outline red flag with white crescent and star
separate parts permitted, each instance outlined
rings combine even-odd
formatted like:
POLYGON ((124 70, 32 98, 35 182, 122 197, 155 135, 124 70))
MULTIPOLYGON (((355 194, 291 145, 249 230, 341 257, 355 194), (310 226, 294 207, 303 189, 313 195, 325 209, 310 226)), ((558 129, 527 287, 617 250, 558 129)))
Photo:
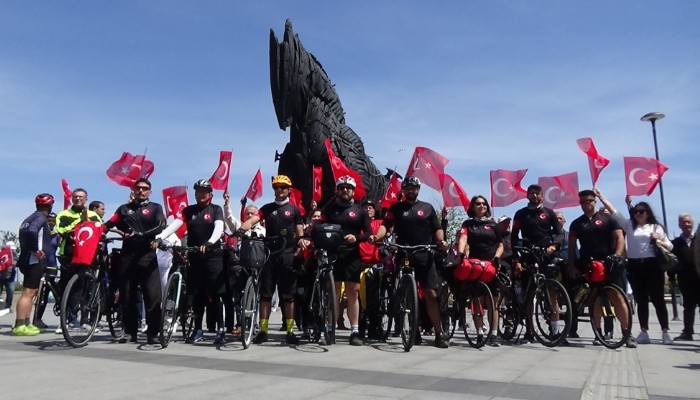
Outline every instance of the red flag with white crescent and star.
POLYGON ((464 190, 453 177, 447 174, 441 174, 440 179, 442 183, 442 187, 441 191, 445 207, 455 207, 462 206, 465 210, 468 210, 470 204, 470 200, 464 190))
POLYGON ((75 228, 75 242, 73 254, 71 261, 72 265, 90 265, 93 263, 100 242, 101 236, 105 229, 105 225, 99 222, 91 221, 85 221, 78 224, 75 228))
POLYGON ((68 209, 71 205, 72 201, 72 192, 66 179, 61 179, 61 183, 63 194, 63 199, 64 209, 68 209))
MULTIPOLYGON (((182 210, 188 206, 188 199, 187 186, 172 186, 174 187, 169 187, 162 190, 166 217, 172 216, 176 219, 182 219, 182 210)), ((175 234, 180 238, 184 237, 187 231, 187 225, 183 224, 175 234)))
POLYGON ((13 260, 13 256, 12 251, 10 247, 5 246, 1 249, 0 250, 0 271, 4 271, 12 266, 13 260))
POLYGON ((444 169, 449 160, 437 152, 426 147, 417 146, 415 149, 410 163, 405 176, 416 176, 426 185, 438 191, 441 191, 441 186, 440 175, 444 173, 444 169))
POLYGON ((660 181, 662 176, 669 168, 659 161, 653 158, 637 157, 623 157, 624 164, 625 178, 627 195, 650 195, 654 190, 660 181))
POLYGON ((151 176, 154 171, 154 165, 152 161, 146 159, 145 155, 137 155, 135 156, 128 152, 123 152, 122 156, 116 161, 112 163, 106 172, 108 178, 119 185, 132 188, 136 180, 140 178, 147 178, 151 176))
POLYGON ((334 179, 334 181, 343 176, 348 175, 355 179, 356 183, 355 193, 353 197, 356 200, 361 200, 366 195, 366 190, 363 184, 361 176, 355 171, 346 166, 344 162, 338 157, 337 157, 332 149, 330 140, 326 138, 325 145, 334 179))
POLYGON ((217 168, 211 176, 210 181, 212 184, 212 188, 218 190, 227 190, 228 188, 230 170, 232 158, 232 151, 220 151, 220 159, 219 164, 217 168))
POLYGON ((261 171, 262 170, 258 169, 246 193, 245 197, 249 198, 251 201, 255 201, 260 198, 263 194, 263 185, 261 171))
POLYGON ((317 202, 321 201, 322 195, 322 167, 318 166, 313 166, 313 195, 312 199, 317 202))
POLYGON ((600 155, 597 150, 591 137, 586 137, 584 138, 580 138, 576 140, 578 147, 588 156, 589 168, 593 186, 595 186, 599 176, 603 169, 611 162, 606 158, 600 155))
POLYGON ((579 206, 579 202, 578 193, 579 189, 577 172, 573 172, 553 177, 540 177, 537 184, 542 187, 543 201, 544 207, 556 209, 579 206))
POLYGON ((491 207, 507 206, 515 202, 526 198, 526 190, 522 188, 521 183, 528 170, 526 169, 513 171, 500 169, 501 170, 490 170, 491 207))
POLYGON ((385 193, 380 202, 381 206, 385 208, 389 208, 393 204, 399 201, 399 196, 401 192, 401 184, 396 173, 392 173, 390 180, 385 193))
POLYGON ((290 190, 289 199, 290 203, 294 205, 299 209, 302 216, 304 216, 306 213, 305 209, 302 204, 302 194, 301 190, 295 188, 291 188, 290 190))

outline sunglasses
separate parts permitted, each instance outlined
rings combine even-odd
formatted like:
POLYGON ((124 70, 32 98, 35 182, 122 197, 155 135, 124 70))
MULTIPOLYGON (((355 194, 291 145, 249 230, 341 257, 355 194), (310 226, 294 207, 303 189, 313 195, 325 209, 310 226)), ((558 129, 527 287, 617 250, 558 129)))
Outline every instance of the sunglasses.
POLYGON ((342 191, 349 190, 354 190, 354 187, 350 186, 338 186, 337 189, 338 190, 342 191))
POLYGON ((482 206, 486 207, 487 205, 487 203, 483 202, 475 202, 474 205, 477 206, 482 206))
POLYGON ((634 214, 645 214, 649 211, 640 209, 635 209, 634 212, 634 214))
POLYGON ((288 187, 286 186, 273 186, 273 190, 281 190, 288 189, 288 187))
POLYGON ((135 191, 148 191, 152 189, 150 187, 142 186, 136 186, 135 189, 135 191))
POLYGON ((593 199, 581 199, 580 202, 580 204, 593 203, 597 200, 593 199))

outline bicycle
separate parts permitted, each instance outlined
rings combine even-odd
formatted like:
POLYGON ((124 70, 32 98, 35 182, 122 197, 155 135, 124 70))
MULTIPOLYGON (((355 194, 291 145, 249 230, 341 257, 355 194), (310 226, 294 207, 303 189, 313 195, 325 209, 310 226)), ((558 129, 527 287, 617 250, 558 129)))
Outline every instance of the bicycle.
POLYGON ((37 326, 37 321, 41 320, 40 316, 47 306, 49 297, 52 296, 54 300, 54 304, 52 308, 53 314, 58 317, 60 316, 61 296, 61 292, 57 280, 59 268, 54 266, 45 266, 37 294, 34 300, 34 309, 32 317, 32 324, 37 326))
POLYGON ((189 267, 189 260, 187 256, 188 252, 198 251, 198 247, 189 247, 175 246, 162 243, 159 248, 165 251, 173 249, 173 264, 169 272, 169 276, 163 294, 161 319, 160 323, 159 340, 162 348, 167 347, 176 331, 179 320, 182 327, 183 339, 187 339, 194 328, 194 314, 191 301, 187 298, 186 281, 185 276, 186 272, 189 267), (183 297, 188 300, 182 304, 181 300, 183 297))
POLYGON ((559 272, 559 266, 548 262, 548 257, 544 248, 527 245, 512 247, 517 253, 525 270, 530 271, 530 277, 523 292, 521 288, 516 294, 516 284, 512 285, 510 289, 504 292, 498 304, 499 316, 499 332, 504 340, 511 340, 519 323, 526 326, 528 331, 532 333, 535 339, 544 346, 553 347, 560 345, 565 341, 572 324, 572 308, 571 301, 564 286, 554 278, 559 272))
POLYGON ((323 335, 323 344, 328 345, 335 344, 335 332, 336 320, 337 300, 332 261, 326 249, 318 249, 315 255, 318 261, 318 265, 311 294, 309 305, 309 311, 313 319, 313 323, 310 328, 311 332, 310 336, 314 342, 321 343, 321 335, 323 335))
POLYGON ((103 314, 103 310, 107 310, 110 316, 117 311, 109 304, 105 304, 108 299, 105 277, 109 266, 109 257, 106 244, 122 240, 121 236, 112 238, 105 238, 100 241, 105 245, 98 246, 96 257, 94 262, 71 277, 66 286, 61 300, 60 323, 64 338, 71 346, 76 348, 86 346, 96 331, 97 325, 103 314), (69 321, 73 317, 77 317, 76 321, 69 321))
POLYGON ((434 245, 418 245, 410 246, 384 242, 383 245, 399 253, 395 257, 402 259, 398 271, 395 271, 395 291, 387 310, 390 320, 396 317, 397 328, 399 328, 403 346, 407 353, 413 346, 418 333, 418 326, 420 316, 418 306, 418 299, 417 288, 412 261, 413 256, 417 253, 423 251, 431 252, 438 247, 434 245))
POLYGON ((479 280, 458 281, 457 300, 455 314, 459 315, 458 321, 462 328, 465 338, 471 347, 476 348, 481 348, 489 341, 492 335, 491 325, 495 314, 495 306, 492 293, 487 284, 479 280))

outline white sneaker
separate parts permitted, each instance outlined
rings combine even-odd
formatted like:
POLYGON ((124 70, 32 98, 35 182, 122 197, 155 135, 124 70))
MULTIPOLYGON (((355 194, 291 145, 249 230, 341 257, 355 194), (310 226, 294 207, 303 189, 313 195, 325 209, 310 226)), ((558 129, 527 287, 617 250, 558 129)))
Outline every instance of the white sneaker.
POLYGON ((63 334, 62 333, 62 329, 60 326, 56 328, 55 333, 57 335, 63 334))
POLYGON ((663 332, 662 337, 662 343, 665 345, 672 345, 673 343, 673 341, 668 333, 669 332, 663 332))
POLYGON ((639 344, 649 344, 651 343, 650 340, 648 333, 644 331, 643 331, 637 336, 636 341, 639 344))
POLYGON ((10 309, 9 308, 5 308, 5 309, 0 310, 0 317, 6 315, 10 313, 10 309))

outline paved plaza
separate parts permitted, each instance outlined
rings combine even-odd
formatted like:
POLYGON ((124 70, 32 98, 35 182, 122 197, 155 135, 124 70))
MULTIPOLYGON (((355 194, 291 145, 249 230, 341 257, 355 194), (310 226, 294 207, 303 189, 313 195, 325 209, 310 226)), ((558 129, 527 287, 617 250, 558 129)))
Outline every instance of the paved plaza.
MULTIPOLYGON (((142 399, 281 398, 286 400, 314 398, 345 399, 375 398, 398 399, 454 398, 467 399, 669 399, 700 398, 700 336, 694 342, 677 342, 671 346, 660 345, 660 327, 654 323, 651 328, 652 344, 630 349, 611 350, 592 346, 592 332, 586 323, 580 323, 581 338, 570 340, 571 346, 552 349, 537 344, 511 345, 477 350, 470 348, 460 333, 455 334, 450 350, 431 347, 432 337, 426 337, 425 344, 404 352, 399 339, 391 339, 389 343, 371 342, 361 347, 348 346, 348 331, 340 331, 338 344, 331 346, 304 344, 292 347, 282 344, 283 334, 278 331, 280 317, 279 312, 271 317, 271 342, 246 349, 231 336, 227 345, 217 347, 212 344, 214 334, 208 334, 206 342, 188 346, 180 338, 165 349, 145 343, 145 336, 139 336, 141 343, 117 344, 104 328, 87 347, 76 349, 67 346, 61 335, 55 335, 52 329, 35 337, 12 337, 9 332, 15 314, 0 316, 0 372, 3 398, 45 398, 60 399, 78 396, 93 400, 136 398, 142 399)), ((683 327, 678 320, 671 323, 672 336, 676 336, 683 327)), ((54 327, 58 321, 52 314, 45 321, 54 327)))

